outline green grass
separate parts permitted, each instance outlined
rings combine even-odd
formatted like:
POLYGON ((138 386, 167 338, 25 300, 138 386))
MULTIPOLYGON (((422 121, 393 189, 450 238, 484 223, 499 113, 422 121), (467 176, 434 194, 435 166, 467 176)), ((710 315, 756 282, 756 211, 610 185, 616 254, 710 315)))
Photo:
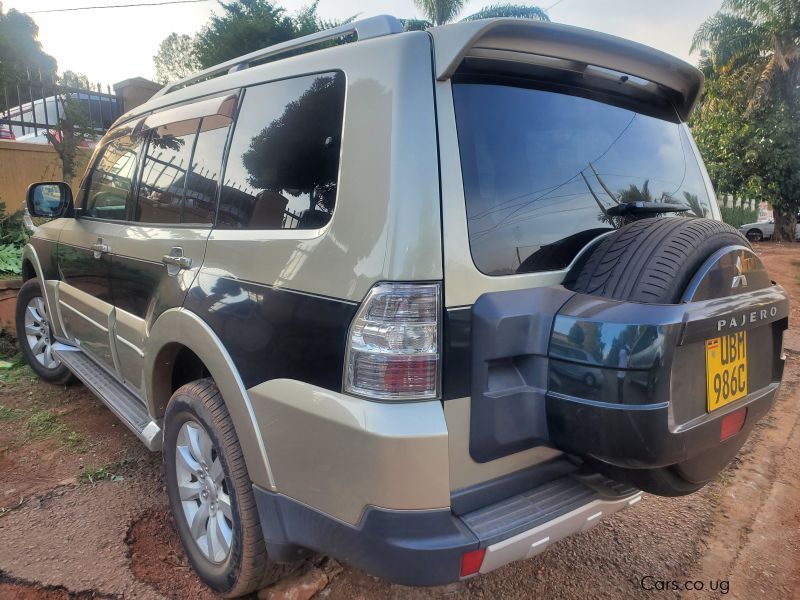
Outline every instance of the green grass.
POLYGON ((29 437, 33 439, 39 439, 51 437, 59 433, 61 428, 63 428, 63 423, 58 415, 47 409, 38 409, 26 421, 25 427, 29 437))
POLYGON ((17 356, 10 358, 4 358, 3 360, 12 363, 10 367, 5 369, 0 369, 0 384, 14 384, 23 381, 34 381, 38 378, 36 376, 21 356, 17 356))
POLYGON ((69 429, 59 415, 47 409, 37 409, 27 419, 25 425, 28 440, 45 439, 53 439, 63 446, 76 453, 84 453, 88 450, 85 438, 81 433, 69 429))
POLYGON ((122 481, 124 478, 121 473, 133 460, 126 458, 103 466, 98 466, 88 465, 83 468, 78 478, 79 483, 86 483, 94 485, 98 482, 107 480, 114 482, 122 481))
POLYGON ((0 406, 0 421, 5 421, 12 420, 16 419, 19 415, 19 411, 15 409, 1 405, 0 406))

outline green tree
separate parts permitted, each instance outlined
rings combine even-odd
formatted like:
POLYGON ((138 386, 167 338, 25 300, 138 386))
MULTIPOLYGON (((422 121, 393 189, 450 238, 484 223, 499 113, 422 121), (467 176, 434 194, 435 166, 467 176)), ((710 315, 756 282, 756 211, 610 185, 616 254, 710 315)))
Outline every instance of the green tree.
POLYGON ((85 111, 80 101, 68 92, 63 92, 60 96, 63 106, 63 111, 58 123, 46 133, 47 138, 57 152, 62 163, 62 175, 65 182, 71 182, 81 165, 78 150, 85 140, 93 140, 97 133, 92 129, 85 111))
MULTIPOLYGON (((488 6, 475 13, 464 18, 465 21, 498 17, 528 18, 543 21, 550 21, 546 11, 538 7, 521 4, 505 4, 501 3, 488 6)), ((415 0, 415 4, 422 13, 427 21, 424 25, 440 25, 452 22, 457 18, 467 0, 415 0)), ((423 24, 416 20, 408 20, 412 26, 406 29, 424 29, 423 24)))
MULTIPOLYGON (((25 76, 27 71, 37 74, 41 72, 44 78, 52 80, 56 77, 57 63, 55 59, 43 51, 42 46, 38 39, 38 27, 31 17, 14 9, 4 12, 0 1, 0 85, 25 76)), ((5 108, 5 98, 0 98, 0 108, 5 108)), ((19 103, 30 99, 26 96, 19 99, 19 103)), ((12 104, 16 104, 15 97, 9 100, 12 104)))
POLYGON ((775 221, 775 239, 793 241, 796 222, 795 216, 800 205, 800 188, 797 183, 797 158, 800 154, 800 138, 797 134, 800 117, 800 0, 726 0, 721 11, 709 18, 695 33, 692 50, 703 50, 700 66, 710 78, 702 109, 696 120, 701 130, 701 146, 716 163, 714 177, 729 189, 754 191, 773 204, 775 221))
POLYGON ((87 75, 69 70, 66 70, 62 75, 59 82, 62 86, 84 89, 92 89, 87 75))
POLYGON ((159 83, 168 84, 187 77, 200 68, 200 64, 195 54, 194 40, 191 36, 184 34, 178 34, 173 32, 161 42, 157 53, 153 58, 156 74, 156 78, 159 83))
POLYGON ((256 50, 335 26, 342 22, 324 20, 317 14, 318 0, 296 14, 290 14, 283 8, 267 0, 239 0, 229 3, 221 2, 222 14, 218 15, 214 14, 206 25, 198 34, 193 43, 194 55, 201 68, 207 68, 225 61, 256 50))

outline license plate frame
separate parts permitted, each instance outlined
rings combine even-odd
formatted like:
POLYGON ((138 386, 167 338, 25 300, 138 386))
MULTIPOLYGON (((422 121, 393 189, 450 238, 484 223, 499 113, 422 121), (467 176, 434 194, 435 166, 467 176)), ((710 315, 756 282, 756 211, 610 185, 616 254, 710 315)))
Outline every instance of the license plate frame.
POLYGON ((739 331, 705 341, 706 369, 707 411, 710 413, 746 396, 748 389, 747 331, 739 331))

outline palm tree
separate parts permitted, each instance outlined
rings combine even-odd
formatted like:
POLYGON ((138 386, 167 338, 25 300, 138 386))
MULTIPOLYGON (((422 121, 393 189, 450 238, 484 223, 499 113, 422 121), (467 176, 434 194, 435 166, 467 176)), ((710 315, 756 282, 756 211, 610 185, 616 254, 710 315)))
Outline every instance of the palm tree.
MULTIPOLYGON (((425 21, 408 19, 407 28, 412 29, 420 29, 432 25, 440 25, 452 22, 456 19, 464 6, 466 0, 415 0, 416 5, 425 17, 425 21)), ((543 21, 550 21, 547 13, 540 7, 520 4, 495 4, 486 7, 474 14, 461 19, 465 21, 498 17, 528 18, 543 21)))
MULTIPOLYGON (((700 68, 711 78, 721 75, 740 77, 746 84, 748 113, 769 103, 773 112, 787 106, 796 118, 800 118, 800 0, 725 0, 720 11, 705 21, 694 34, 692 50, 701 50, 700 68)), ((794 240, 794 210, 775 207, 775 238, 790 241, 794 240)))
POLYGON ((751 107, 776 94, 784 98, 796 97, 800 83, 800 0, 724 0, 723 9, 704 22, 696 32, 693 39, 692 50, 703 50, 707 52, 701 61, 705 67, 711 66, 713 71, 721 73, 741 72, 751 83, 751 107))

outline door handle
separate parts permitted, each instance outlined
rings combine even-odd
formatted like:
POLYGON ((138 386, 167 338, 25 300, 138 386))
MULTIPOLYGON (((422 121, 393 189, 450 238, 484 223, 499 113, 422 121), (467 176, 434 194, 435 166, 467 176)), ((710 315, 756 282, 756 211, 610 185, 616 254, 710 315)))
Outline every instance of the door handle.
POLYGON ((165 265, 177 267, 181 269, 187 269, 191 268, 192 259, 188 257, 183 256, 163 255, 162 261, 165 265))
POLYGON ((167 271, 169 275, 176 275, 181 270, 190 269, 192 264, 192 260, 189 256, 184 256, 182 247, 173 247, 168 255, 164 255, 161 262, 167 266, 167 271))
POLYGON ((93 255, 95 259, 101 259, 102 254, 106 254, 111 252, 111 247, 104 243, 103 238, 98 238, 96 243, 92 244, 91 249, 93 251, 93 255))

